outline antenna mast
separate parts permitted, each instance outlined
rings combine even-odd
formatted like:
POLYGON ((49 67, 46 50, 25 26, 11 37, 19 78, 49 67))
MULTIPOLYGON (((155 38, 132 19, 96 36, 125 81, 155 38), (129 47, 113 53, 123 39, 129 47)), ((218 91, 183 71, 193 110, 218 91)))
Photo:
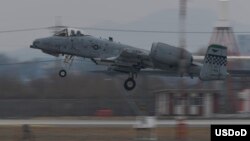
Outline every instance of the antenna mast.
POLYGON ((187 7, 187 0, 180 0, 180 1, 179 5, 180 3, 179 11, 180 9, 179 14, 179 27, 180 25, 179 29, 180 31, 179 40, 179 45, 180 47, 185 49, 186 47, 186 23, 187 7))

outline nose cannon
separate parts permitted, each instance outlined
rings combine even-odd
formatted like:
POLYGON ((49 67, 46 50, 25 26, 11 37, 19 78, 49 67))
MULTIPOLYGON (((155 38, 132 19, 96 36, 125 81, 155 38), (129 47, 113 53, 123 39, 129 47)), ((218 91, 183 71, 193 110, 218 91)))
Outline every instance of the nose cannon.
POLYGON ((39 39, 35 39, 37 40, 33 41, 32 45, 30 45, 30 48, 38 49, 38 45, 40 44, 40 40, 39 39))
POLYGON ((34 48, 35 49, 36 48, 33 43, 31 46, 30 44, 30 48, 34 48))

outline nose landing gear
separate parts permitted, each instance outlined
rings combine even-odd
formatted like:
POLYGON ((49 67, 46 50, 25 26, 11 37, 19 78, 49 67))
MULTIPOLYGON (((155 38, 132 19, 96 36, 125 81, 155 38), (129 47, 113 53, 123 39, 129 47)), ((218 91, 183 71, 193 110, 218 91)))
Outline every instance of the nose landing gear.
POLYGON ((61 69, 58 74, 59 74, 59 76, 63 78, 67 76, 67 72, 66 69, 64 69, 65 68, 70 69, 71 66, 74 59, 74 56, 70 55, 66 55, 63 62, 63 66, 64 66, 63 69, 61 69))
POLYGON ((62 77, 66 77, 67 75, 67 74, 66 70, 63 69, 59 71, 59 76, 62 77))

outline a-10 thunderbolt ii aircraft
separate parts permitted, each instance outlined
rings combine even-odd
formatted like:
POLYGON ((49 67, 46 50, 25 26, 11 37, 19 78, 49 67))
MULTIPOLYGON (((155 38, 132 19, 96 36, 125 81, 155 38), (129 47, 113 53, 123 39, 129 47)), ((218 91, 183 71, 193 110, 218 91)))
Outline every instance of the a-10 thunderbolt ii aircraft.
MULTIPOLYGON (((203 64, 195 62, 191 53, 182 48, 175 47, 162 43, 153 43, 150 51, 141 49, 120 43, 114 42, 112 38, 104 39, 97 38, 90 35, 84 35, 81 31, 68 28, 65 28, 52 36, 44 38, 36 39, 30 47, 35 49, 39 49, 48 54, 55 56, 64 55, 65 57, 64 63, 69 64, 72 62, 74 56, 88 58, 98 65, 107 65, 107 70, 118 72, 127 73, 128 77, 124 84, 124 88, 129 91, 134 89, 136 85, 135 79, 138 74, 149 69, 166 76, 182 76, 199 77, 200 79, 205 81, 210 80, 221 80, 225 79, 228 73, 226 68, 227 62, 227 48, 220 45, 210 45, 204 58, 203 64)), ((64 77, 68 74, 67 73, 65 68, 59 71, 59 76, 64 77)))

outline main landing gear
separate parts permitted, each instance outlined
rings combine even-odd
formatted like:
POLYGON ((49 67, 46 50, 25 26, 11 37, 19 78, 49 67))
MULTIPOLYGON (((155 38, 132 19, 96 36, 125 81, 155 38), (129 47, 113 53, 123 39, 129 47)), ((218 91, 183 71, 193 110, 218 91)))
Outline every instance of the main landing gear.
POLYGON ((137 74, 131 73, 129 77, 124 83, 124 88, 128 91, 129 91, 133 90, 136 86, 136 81, 134 79, 136 75, 137 74))
POLYGON ((70 55, 66 55, 64 59, 63 64, 63 69, 61 69, 58 74, 59 74, 60 78, 61 76, 62 78, 67 76, 67 71, 65 70, 67 69, 70 69, 71 66, 74 59, 74 56, 70 55), (65 69, 64 68, 67 68, 65 69))

